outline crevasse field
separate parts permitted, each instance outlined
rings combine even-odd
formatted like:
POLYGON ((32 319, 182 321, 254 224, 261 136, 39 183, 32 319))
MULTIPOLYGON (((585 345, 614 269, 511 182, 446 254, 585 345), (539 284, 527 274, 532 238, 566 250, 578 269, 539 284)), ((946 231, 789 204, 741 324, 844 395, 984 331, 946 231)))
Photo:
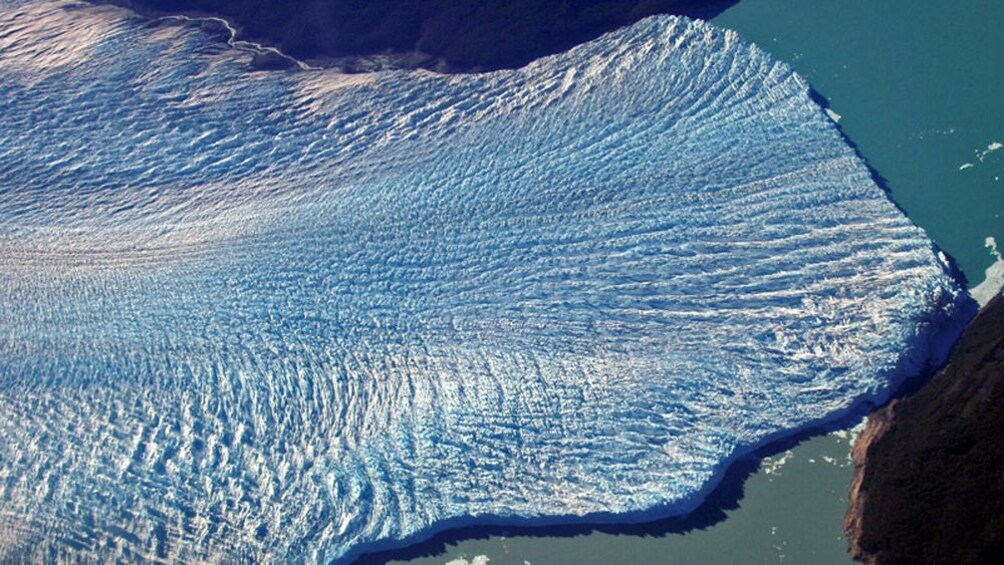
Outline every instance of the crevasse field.
POLYGON ((188 22, 145 23, 120 10, 67 2, 0 0, 0 560, 341 561, 463 523, 638 520, 688 511, 716 484, 729 460, 773 439, 835 417, 940 359, 959 326, 966 299, 926 235, 897 210, 792 70, 725 30, 673 17, 653 18, 519 70, 449 77, 414 71, 345 76, 329 71, 259 72, 216 31, 188 22))

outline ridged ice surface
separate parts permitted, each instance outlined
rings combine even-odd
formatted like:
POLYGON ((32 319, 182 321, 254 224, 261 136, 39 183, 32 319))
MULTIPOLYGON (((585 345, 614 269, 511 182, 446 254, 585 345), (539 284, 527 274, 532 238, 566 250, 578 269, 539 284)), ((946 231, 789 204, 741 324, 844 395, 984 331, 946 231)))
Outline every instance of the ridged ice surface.
POLYGON ((400 72, 345 77, 329 72, 254 72, 248 54, 228 48, 218 33, 190 23, 145 24, 118 10, 40 1, 0 0, 0 560, 341 561, 442 527, 485 520, 628 519, 686 511, 717 481, 727 460, 759 444, 886 393, 890 382, 917 371, 961 298, 927 237, 896 209, 790 69, 726 31, 671 17, 653 18, 520 70, 466 77, 400 72))

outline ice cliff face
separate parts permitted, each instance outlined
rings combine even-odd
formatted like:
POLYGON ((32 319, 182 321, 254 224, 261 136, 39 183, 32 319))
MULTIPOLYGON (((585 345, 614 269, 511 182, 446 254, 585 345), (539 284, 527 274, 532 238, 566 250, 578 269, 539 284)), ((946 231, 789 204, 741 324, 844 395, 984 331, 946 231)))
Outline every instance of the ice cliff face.
POLYGON ((13 559, 338 560, 452 523, 602 516, 633 518, 687 510, 715 482, 729 458, 781 433, 832 416, 920 368, 961 299, 927 238, 892 205, 792 71, 725 30, 669 17, 651 19, 517 71, 465 76, 401 73, 343 76, 328 72, 269 73, 249 71, 249 57, 193 23, 145 24, 118 10, 64 3, 0 0, 0 556, 13 559))

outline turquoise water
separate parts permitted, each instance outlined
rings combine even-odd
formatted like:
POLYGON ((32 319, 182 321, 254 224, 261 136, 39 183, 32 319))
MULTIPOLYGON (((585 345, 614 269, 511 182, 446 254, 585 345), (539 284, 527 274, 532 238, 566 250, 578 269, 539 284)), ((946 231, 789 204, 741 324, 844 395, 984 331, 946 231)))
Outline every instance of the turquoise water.
MULTIPOLYGON (((896 203, 957 261, 973 285, 980 282, 994 258, 985 246, 987 236, 1004 242, 1004 150, 987 151, 996 142, 1004 142, 1004 2, 965 0, 953 3, 852 0, 843 1, 744 0, 714 20, 720 26, 734 29, 791 65, 828 100, 846 134, 886 182, 896 203)), ((447 546, 444 554, 408 561, 415 565, 481 563, 487 558, 491 564, 720 563, 850 563, 840 529, 853 468, 846 464, 848 443, 839 436, 825 436, 799 445, 777 475, 762 470, 744 483, 745 496, 724 522, 694 533, 653 537, 596 533, 573 538, 551 537, 488 538, 447 546)))
POLYGON ((1004 140, 1004 2, 965 0, 956 2, 873 0, 818 1, 778 0, 743 0, 714 20, 715 24, 735 30, 790 64, 830 101, 832 109, 843 117, 839 124, 869 162, 888 182, 894 200, 944 249, 956 258, 972 284, 979 283, 994 258, 983 245, 988 236, 1004 242, 1004 150, 986 152, 989 146, 1004 140))

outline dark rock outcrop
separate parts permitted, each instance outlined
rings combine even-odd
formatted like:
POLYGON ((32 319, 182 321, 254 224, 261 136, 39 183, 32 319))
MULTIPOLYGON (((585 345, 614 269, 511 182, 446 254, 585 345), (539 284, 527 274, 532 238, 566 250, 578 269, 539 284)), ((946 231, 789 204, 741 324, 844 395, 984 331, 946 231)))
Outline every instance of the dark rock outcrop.
POLYGON ((276 47, 299 60, 323 61, 350 70, 364 70, 380 63, 358 59, 378 55, 389 67, 426 68, 444 72, 466 72, 518 67, 544 55, 553 54, 650 15, 664 13, 710 18, 737 0, 95 0, 127 7, 147 15, 186 14, 218 15, 230 21, 240 32, 241 38, 276 47))
POLYGON ((854 559, 876 564, 1004 564, 1004 295, 997 295, 973 320, 951 354, 948 365, 914 395, 894 402, 873 414, 854 448, 855 473, 845 525, 854 559))

